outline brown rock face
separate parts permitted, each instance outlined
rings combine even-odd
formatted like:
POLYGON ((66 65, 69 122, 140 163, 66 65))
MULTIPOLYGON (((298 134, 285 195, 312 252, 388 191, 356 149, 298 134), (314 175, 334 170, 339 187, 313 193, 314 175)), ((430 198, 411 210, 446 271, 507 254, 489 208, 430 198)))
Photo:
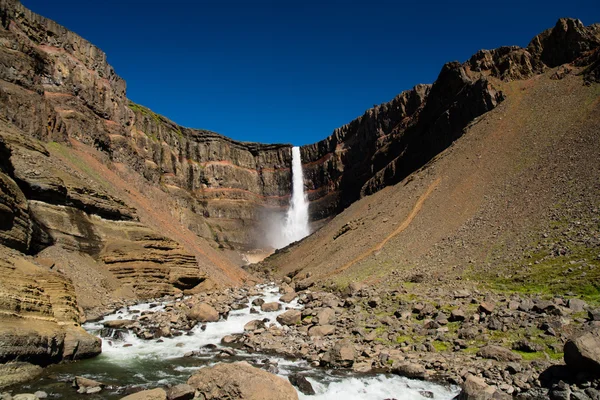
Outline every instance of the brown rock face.
POLYGON ((297 400, 298 396, 296 391, 288 381, 265 371, 254 367, 245 362, 237 362, 230 364, 219 364, 213 367, 203 368, 190 377, 187 383, 193 387, 199 392, 201 397, 207 400, 225 399, 256 400, 297 400))
POLYGON ((101 344, 99 339, 87 333, 78 326, 80 318, 72 283, 66 278, 57 273, 49 271, 8 248, 0 246, 0 320, 0 363, 17 359, 21 361, 44 365, 64 359, 79 359, 93 356, 100 353, 101 344))

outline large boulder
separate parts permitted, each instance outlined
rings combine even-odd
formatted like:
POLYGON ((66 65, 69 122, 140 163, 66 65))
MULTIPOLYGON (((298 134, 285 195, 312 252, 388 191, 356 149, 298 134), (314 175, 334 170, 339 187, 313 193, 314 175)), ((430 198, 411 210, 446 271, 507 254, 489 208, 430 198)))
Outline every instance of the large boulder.
POLYGON ((64 340, 63 359, 72 360, 76 360, 90 358, 100 354, 102 350, 102 343, 101 339, 86 332, 83 328, 73 326, 66 328, 66 332, 64 340))
POLYGON ((187 314, 189 319, 195 320, 199 322, 217 322, 219 319, 219 313, 210 305, 206 303, 201 303, 193 305, 187 314))
POLYGON ((323 363, 335 367, 348 368, 352 366, 354 362, 355 358, 355 347, 348 339, 344 339, 337 342, 332 349, 325 353, 322 359, 323 363))
POLYGON ((300 323, 301 321, 301 312, 298 310, 289 310, 277 316, 277 320, 280 324, 285 325, 295 325, 300 323))
POLYGON ((13 363, 0 364, 0 389, 9 386, 22 383, 37 378, 42 372, 42 367, 23 362, 11 362, 13 363))
POLYGON ((227 399, 252 400, 298 400, 297 392, 289 382, 275 375, 254 367, 244 361, 230 364, 218 364, 213 367, 202 368, 189 378, 187 383, 196 389, 202 399, 208 400, 227 399))
POLYGON ((281 304, 277 302, 271 302, 267 303, 263 303, 261 306, 261 310, 264 312, 274 312, 280 310, 281 306, 281 304))
POLYGON ((484 379, 470 374, 466 378, 465 382, 463 385, 462 390, 458 397, 458 400, 490 400, 494 398, 495 388, 492 387, 486 384, 484 379))
POLYGON ((600 331, 588 332, 573 338, 567 341, 564 347, 564 358, 567 365, 572 369, 590 372, 600 377, 600 331))

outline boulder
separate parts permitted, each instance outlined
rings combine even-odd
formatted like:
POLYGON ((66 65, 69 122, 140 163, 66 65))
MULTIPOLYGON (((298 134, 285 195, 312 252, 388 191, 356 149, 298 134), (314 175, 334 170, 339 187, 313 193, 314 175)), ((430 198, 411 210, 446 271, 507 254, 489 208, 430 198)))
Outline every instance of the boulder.
POLYGON ((473 375, 468 374, 462 388, 462 390, 458 397, 458 400, 489 400, 493 399, 496 390, 492 387, 486 384, 483 378, 477 377, 473 375))
POLYGON ((253 320, 245 324, 244 329, 244 331, 254 331, 265 327, 265 325, 264 321, 260 320, 253 320))
POLYGON ((317 314, 318 324, 319 325, 327 325, 331 323, 335 317, 335 311, 331 308, 324 308, 317 314))
POLYGON ((288 376, 288 379, 292 385, 296 387, 300 392, 306 395, 315 395, 316 393, 313 388, 311 383, 301 374, 293 373, 288 376))
POLYGON ((289 303, 293 301, 297 296, 297 293, 293 291, 293 292, 288 293, 281 296, 279 300, 282 302, 289 303))
POLYGON ((9 386, 22 383, 37 378, 42 372, 42 368, 38 366, 23 362, 12 362, 10 363, 0 364, 0 389, 9 386))
POLYGON ((185 384, 180 384, 167 389, 167 400, 189 400, 194 399, 195 389, 189 385, 185 384))
POLYGON ((353 344, 347 339, 344 339, 337 342, 332 349, 325 353, 322 359, 323 363, 336 367, 348 368, 353 365, 355 358, 355 349, 353 344))
POLYGON ((289 326, 290 325, 295 325, 300 324, 301 320, 301 311, 297 310, 289 310, 277 316, 277 320, 280 324, 289 326))
POLYGON ((229 364, 218 364, 212 367, 202 368, 189 378, 187 383, 195 389, 201 398, 207 400, 228 399, 251 400, 298 400, 298 395, 291 383, 275 375, 258 368, 256 368, 245 362, 238 362, 229 364))
POLYGON ((449 321, 454 322, 460 321, 464 321, 466 317, 465 312, 461 309, 456 309, 451 311, 451 315, 450 316, 449 321))
POLYGON ((393 372, 396 374, 407 377, 417 379, 424 379, 426 371, 425 367, 420 364, 415 363, 411 362, 404 362, 393 366, 393 372))
POLYGON ((206 303, 200 303, 193 306, 192 307, 187 314, 188 318, 200 322, 217 322, 219 319, 219 313, 210 305, 206 303))
POLYGON ((518 354, 514 353, 510 350, 501 346, 493 345, 489 345, 481 348, 477 353, 478 356, 488 359, 493 359, 499 361, 518 361, 523 358, 518 354))
POLYGON ((311 327, 308 331, 308 335, 314 337, 327 336, 331 335, 335 333, 335 326, 331 325, 323 325, 321 326, 315 326, 311 327))
POLYGON ((274 312, 280 310, 281 306, 281 304, 277 302, 271 302, 267 303, 263 303, 261 306, 261 310, 264 312, 274 312))
POLYGON ((146 390, 135 393, 122 398, 120 400, 167 400, 167 394, 164 389, 159 388, 151 390, 146 390))
POLYGON ((132 320, 111 320, 103 323, 104 328, 119 329, 124 328, 128 325, 134 323, 134 321, 132 320))
POLYGON ((600 331, 597 330, 593 332, 588 332, 570 339, 565 343, 564 350, 564 356, 565 362, 569 368, 579 371, 586 371, 594 374, 595 376, 600 377, 600 331))
POLYGON ((70 326, 66 328, 66 332, 64 340, 63 359, 70 360, 77 360, 94 357, 100 354, 102 350, 102 343, 101 339, 88 333, 81 327, 70 326))

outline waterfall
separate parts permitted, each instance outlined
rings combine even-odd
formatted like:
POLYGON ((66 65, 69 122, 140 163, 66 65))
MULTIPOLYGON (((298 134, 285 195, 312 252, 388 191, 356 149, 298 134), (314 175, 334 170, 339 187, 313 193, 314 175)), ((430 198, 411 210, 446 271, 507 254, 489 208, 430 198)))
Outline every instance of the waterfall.
POLYGON ((302 166, 301 161, 300 148, 296 146, 292 148, 292 196, 282 229, 282 245, 277 247, 284 247, 309 235, 310 235, 308 209, 308 202, 304 190, 304 183, 302 166))

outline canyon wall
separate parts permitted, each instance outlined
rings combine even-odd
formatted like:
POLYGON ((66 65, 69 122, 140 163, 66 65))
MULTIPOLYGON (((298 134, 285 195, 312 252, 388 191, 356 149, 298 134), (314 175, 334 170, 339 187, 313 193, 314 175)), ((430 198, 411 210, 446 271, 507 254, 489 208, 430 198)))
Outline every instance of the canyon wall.
POLYGON ((316 221, 329 219, 363 196, 374 193, 385 187, 399 182, 428 162, 463 134, 465 128, 480 116, 496 107, 505 95, 495 88, 494 82, 528 79, 551 68, 576 61, 581 65, 589 66, 584 73, 587 82, 599 79, 599 64, 600 25, 596 24, 586 27, 577 19, 560 19, 554 27, 536 36, 526 48, 515 46, 479 51, 464 63, 453 62, 445 64, 433 85, 419 85, 399 95, 391 101, 367 110, 364 115, 337 129, 329 137, 317 143, 302 147, 302 157, 304 161, 311 205, 311 220, 316 221))

